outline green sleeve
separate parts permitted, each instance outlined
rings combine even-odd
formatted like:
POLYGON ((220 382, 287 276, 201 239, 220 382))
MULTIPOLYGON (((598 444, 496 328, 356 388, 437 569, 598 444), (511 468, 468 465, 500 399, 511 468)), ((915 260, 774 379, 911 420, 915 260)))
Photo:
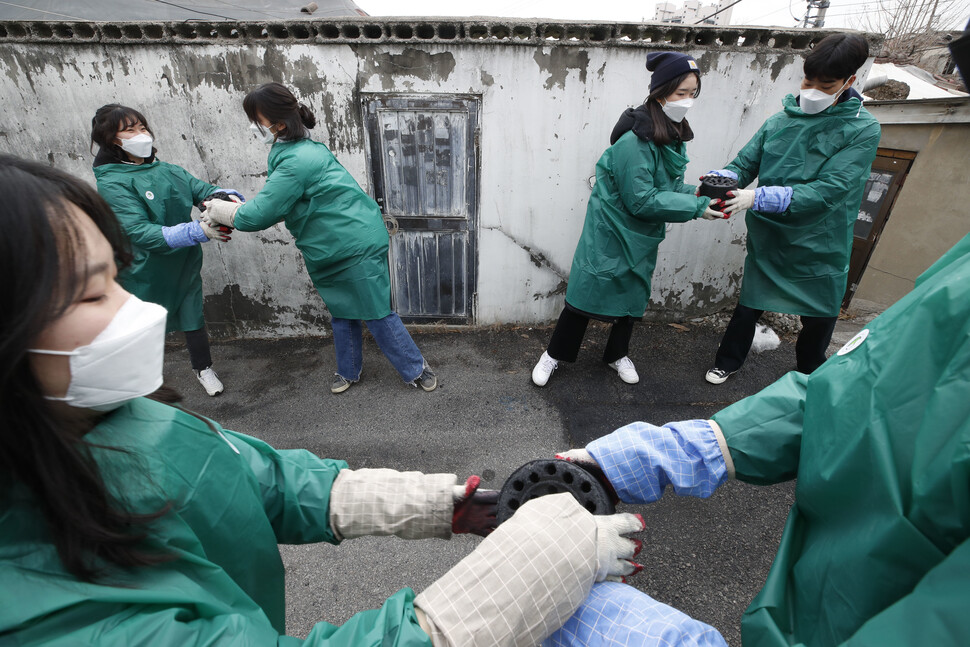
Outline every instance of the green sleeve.
POLYGON ((827 212, 844 204, 847 195, 869 177, 871 166, 876 155, 881 135, 880 125, 874 121, 857 134, 850 143, 830 157, 822 166, 816 179, 808 183, 792 185, 793 193, 788 213, 794 216, 810 218, 814 215, 827 212))
POLYGON ((134 246, 156 254, 166 254, 184 250, 171 248, 166 241, 162 232, 163 225, 152 223, 145 207, 127 187, 113 183, 98 184, 98 191, 111 207, 128 237, 134 246))
POLYGON ((738 174, 738 187, 743 188, 752 183, 759 173, 765 134, 768 123, 767 121, 741 150, 733 161, 724 168, 738 174))
POLYGON ((742 400, 714 414, 713 419, 720 426, 733 460, 737 479, 750 483, 764 485, 788 481, 796 476, 799 459, 808 376, 793 370, 758 393, 742 400))
POLYGON ((183 175, 184 180, 188 185, 192 195, 192 205, 198 205, 202 200, 218 190, 218 187, 212 185, 197 178, 183 168, 172 165, 176 169, 183 175))
POLYGON ((235 213, 234 222, 235 228, 241 231, 258 231, 266 229, 277 223, 282 221, 305 192, 305 182, 299 170, 299 161, 295 158, 288 158, 273 170, 262 190, 255 196, 242 205, 235 213))
POLYGON ((622 140, 613 146, 614 154, 611 164, 613 173, 623 205, 634 217, 647 221, 672 222, 686 222, 701 216, 710 202, 707 198, 688 195, 676 188, 672 190, 662 190, 655 186, 655 176, 659 162, 649 149, 653 145, 631 137, 627 140, 622 140))
POLYGON ((842 644, 846 647, 857 647, 883 645, 914 647, 926 645, 970 645, 970 623, 966 620, 970 607, 970 538, 958 546, 944 559, 926 574, 910 593, 867 621, 851 638, 842 644))
POLYGON ((170 604, 163 601, 153 604, 125 604, 111 599, 124 599, 124 594, 116 596, 106 586, 100 601, 92 601, 56 615, 48 622, 40 621, 12 636, 16 644, 24 646, 98 645, 104 647, 264 647, 272 645, 279 647, 431 647, 431 639, 418 625, 413 604, 414 592, 410 589, 402 589, 387 599, 381 608, 357 613, 340 626, 317 622, 305 640, 279 634, 261 611, 235 612, 230 608, 217 605, 182 605, 175 601, 170 604))
POLYGON ((279 543, 294 544, 321 542, 338 543, 329 523, 329 504, 332 485, 340 470, 349 467, 345 461, 320 458, 303 449, 277 450, 260 440, 240 433, 224 430, 231 443, 248 463, 259 484, 265 511, 279 543))

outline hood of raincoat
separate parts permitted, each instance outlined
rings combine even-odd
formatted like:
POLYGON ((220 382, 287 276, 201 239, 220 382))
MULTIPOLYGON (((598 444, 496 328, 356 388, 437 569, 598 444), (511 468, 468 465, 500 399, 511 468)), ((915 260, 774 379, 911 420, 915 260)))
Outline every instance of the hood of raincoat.
MULTIPOLYGON (((632 130, 637 137, 644 141, 654 141, 654 121, 645 103, 635 108, 629 108, 624 111, 615 125, 610 137, 610 145, 615 144, 623 134, 632 130)), ((686 120, 682 122, 683 134, 679 133, 671 121, 667 118, 668 133, 674 141, 692 141, 693 133, 686 120)))

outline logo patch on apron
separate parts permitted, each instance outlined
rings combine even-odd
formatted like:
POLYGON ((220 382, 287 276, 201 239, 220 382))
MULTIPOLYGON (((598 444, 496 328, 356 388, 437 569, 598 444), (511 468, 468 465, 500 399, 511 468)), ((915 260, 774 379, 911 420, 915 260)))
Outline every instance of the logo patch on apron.
POLYGON ((149 200, 153 200, 155 196, 153 192, 149 190, 145 192, 145 197, 149 200))
POLYGON ((870 330, 868 328, 861 331, 845 344, 836 354, 840 356, 846 355, 854 350, 858 347, 865 341, 869 334, 870 330))

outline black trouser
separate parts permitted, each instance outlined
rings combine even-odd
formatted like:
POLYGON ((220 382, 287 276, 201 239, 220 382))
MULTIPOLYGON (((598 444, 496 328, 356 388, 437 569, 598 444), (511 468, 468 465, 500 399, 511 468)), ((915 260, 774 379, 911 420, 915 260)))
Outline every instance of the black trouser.
MULTIPOLYGON (((548 354, 558 361, 575 362, 590 319, 565 307, 560 316, 547 349, 548 354)), ((603 360, 609 364, 629 354, 629 343, 632 335, 634 319, 630 317, 620 317, 611 326, 610 334, 603 355, 603 360)))
MULTIPOLYGON (((715 358, 715 367, 730 372, 740 369, 750 349, 754 336, 757 322, 764 311, 750 308, 738 303, 722 339, 715 358)), ((799 333, 796 344, 796 365, 799 372, 810 374, 826 360, 825 354, 835 328, 837 317, 815 317, 801 316, 802 329, 799 333)))
POLYGON ((205 327, 191 331, 185 331, 184 333, 192 367, 196 371, 200 371, 210 367, 212 363, 210 352, 210 345, 205 327))

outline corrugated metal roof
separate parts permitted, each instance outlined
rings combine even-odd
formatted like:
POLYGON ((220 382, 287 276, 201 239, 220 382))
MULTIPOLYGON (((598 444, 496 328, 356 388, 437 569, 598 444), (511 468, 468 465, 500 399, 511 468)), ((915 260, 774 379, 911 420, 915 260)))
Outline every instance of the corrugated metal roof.
POLYGON ((241 21, 293 20, 366 15, 352 0, 313 0, 318 7, 312 14, 301 11, 312 0, 72 0, 0 0, 0 20, 91 21, 135 21, 139 20, 162 21, 202 20, 211 21, 224 20, 241 21))

